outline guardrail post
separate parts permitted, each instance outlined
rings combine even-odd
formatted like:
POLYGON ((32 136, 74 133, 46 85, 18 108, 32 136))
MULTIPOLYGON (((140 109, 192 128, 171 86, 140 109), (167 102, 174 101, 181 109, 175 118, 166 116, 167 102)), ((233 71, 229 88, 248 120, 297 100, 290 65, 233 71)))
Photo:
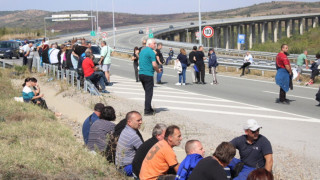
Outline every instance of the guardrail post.
POLYGON ((261 71, 262 75, 263 77, 264 75, 264 70, 261 71))
POLYGON ((77 79, 77 89, 80 90, 81 88, 80 84, 80 80, 77 79))
POLYGON ((71 71, 71 82, 73 88, 74 86, 75 72, 73 71, 71 71))
POLYGON ((87 92, 88 90, 88 85, 86 80, 84 80, 84 92, 87 92))
POLYGON ((61 71, 57 70, 57 80, 60 80, 60 75, 61 71))
POLYGON ((68 70, 66 70, 65 77, 66 75, 67 84, 70 84, 70 71, 68 70))

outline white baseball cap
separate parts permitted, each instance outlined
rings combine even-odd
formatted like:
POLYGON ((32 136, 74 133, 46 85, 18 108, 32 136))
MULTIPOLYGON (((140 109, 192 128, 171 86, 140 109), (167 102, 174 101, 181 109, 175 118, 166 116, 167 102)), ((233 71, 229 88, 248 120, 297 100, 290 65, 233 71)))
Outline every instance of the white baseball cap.
POLYGON ((249 130, 255 131, 260 128, 261 128, 263 127, 259 125, 256 120, 252 119, 248 119, 246 123, 243 128, 245 129, 243 130, 251 129, 249 130))

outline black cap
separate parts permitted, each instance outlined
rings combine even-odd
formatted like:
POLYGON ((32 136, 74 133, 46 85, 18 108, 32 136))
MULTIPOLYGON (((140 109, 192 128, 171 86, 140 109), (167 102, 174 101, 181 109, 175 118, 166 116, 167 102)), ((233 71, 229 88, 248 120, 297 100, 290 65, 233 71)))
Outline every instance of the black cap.
POLYGON ((94 111, 102 112, 103 108, 105 107, 104 104, 100 103, 97 103, 94 108, 94 111))

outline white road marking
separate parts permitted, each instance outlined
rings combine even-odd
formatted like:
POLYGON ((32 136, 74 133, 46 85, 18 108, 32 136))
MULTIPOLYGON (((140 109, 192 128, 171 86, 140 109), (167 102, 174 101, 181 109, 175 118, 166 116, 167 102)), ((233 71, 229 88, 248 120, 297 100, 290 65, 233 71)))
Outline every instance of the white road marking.
MULTIPOLYGON (((154 94, 153 98, 154 97, 161 97, 170 98, 185 99, 201 101, 205 101, 220 102, 231 102, 227 100, 216 99, 212 98, 210 99, 207 98, 203 99, 205 98, 193 97, 185 97, 169 95, 154 94)), ((113 93, 118 94, 126 94, 139 95, 143 95, 143 96, 145 95, 143 91, 143 93, 139 93, 126 91, 117 91, 113 93)), ((112 90, 111 92, 113 92, 112 90)))
MULTIPOLYGON (((286 96, 295 97, 304 99, 315 100, 315 98, 311 98, 299 96, 291 95, 287 94, 286 96)), ((273 94, 280 94, 277 92, 264 91, 262 92, 273 94)))
POLYGON ((320 121, 319 119, 309 118, 298 118, 292 117, 274 116, 262 114, 256 114, 242 113, 232 112, 213 110, 209 110, 189 108, 175 107, 170 106, 166 106, 166 108, 175 110, 179 110, 197 112, 203 112, 219 114, 232 115, 242 116, 251 117, 255 117, 273 119, 294 121, 307 122, 320 123, 320 121))
POLYGON ((174 77, 178 78, 178 75, 176 76, 168 74, 163 74, 163 76, 167 76, 174 77))
MULTIPOLYGON (((222 107, 229 108, 225 110, 230 110, 230 108, 237 109, 257 110, 262 111, 274 111, 274 110, 263 108, 255 108, 242 106, 224 105, 208 103, 199 103, 195 102, 177 101, 168 100, 158 99, 154 99, 151 101, 156 102, 174 103, 177 104, 187 104, 191 105, 204 106, 209 107, 207 106, 218 107, 222 107)), ((136 100, 144 101, 144 98, 131 98, 129 99, 136 100)))

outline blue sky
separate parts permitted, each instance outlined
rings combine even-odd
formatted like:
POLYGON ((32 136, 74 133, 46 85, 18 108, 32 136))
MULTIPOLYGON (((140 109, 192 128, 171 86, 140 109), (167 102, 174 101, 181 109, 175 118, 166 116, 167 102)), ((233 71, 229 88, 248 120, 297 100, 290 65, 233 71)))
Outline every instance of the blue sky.
MULTIPOLYGON (((112 11, 112 0, 28 0, 0 0, 1 4, 0 11, 9 11, 18 10, 35 9, 52 11, 75 10, 91 10, 92 6, 94 10, 98 8, 99 11, 112 11)), ((198 12, 198 0, 114 0, 115 8, 115 12, 120 12, 140 14, 167 14, 171 13, 194 12, 198 12)), ((247 6, 260 3, 267 2, 272 2, 267 0, 226 0, 222 1, 210 0, 201 0, 201 12, 210 11, 214 11, 230 9, 247 6)), ((305 2, 315 2, 319 0, 299 0, 305 2)))

